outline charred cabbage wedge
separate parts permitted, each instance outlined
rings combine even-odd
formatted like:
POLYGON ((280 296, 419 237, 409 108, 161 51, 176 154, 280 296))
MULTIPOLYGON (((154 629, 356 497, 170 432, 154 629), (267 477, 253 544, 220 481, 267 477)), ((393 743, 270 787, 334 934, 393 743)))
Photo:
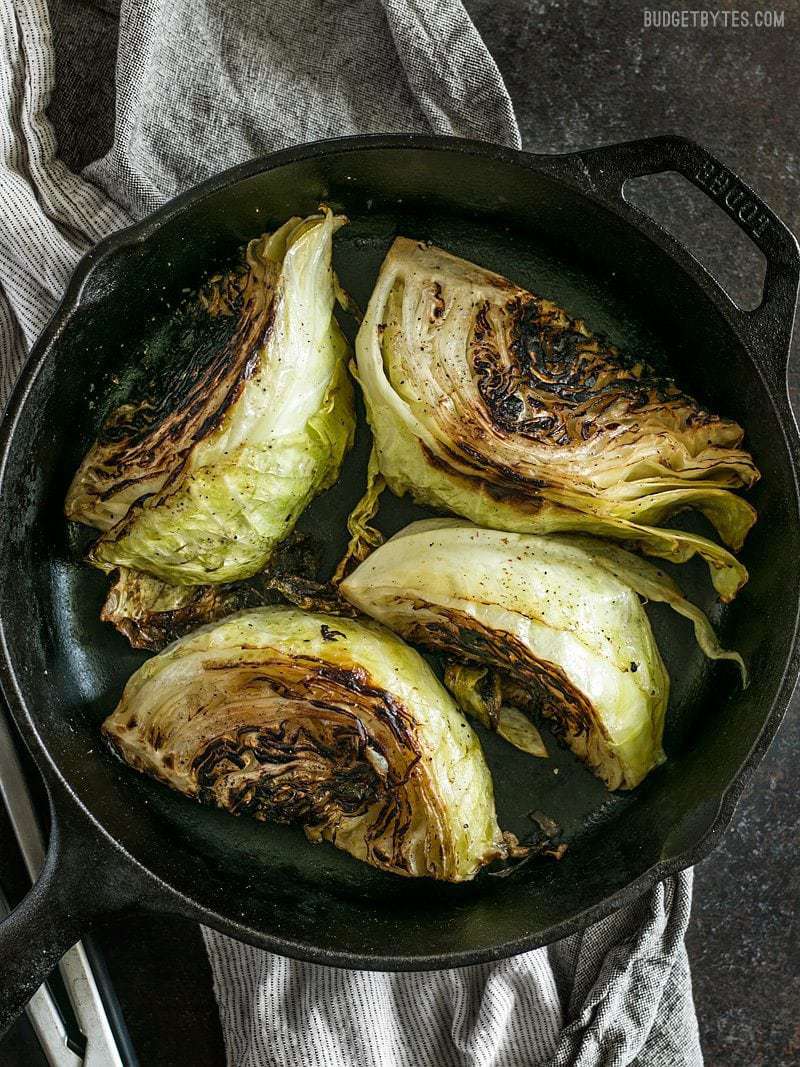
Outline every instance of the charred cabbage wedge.
POLYGON ((170 643, 203 625, 217 621, 239 610, 283 603, 328 613, 344 612, 354 616, 355 609, 336 595, 331 587, 304 576, 315 573, 318 568, 314 538, 295 530, 277 546, 266 570, 242 581, 200 585, 173 585, 140 571, 122 567, 114 571, 108 593, 101 610, 101 620, 111 624, 126 637, 134 648, 160 651, 170 643))
POLYGON ((311 499, 334 482, 354 433, 353 397, 347 371, 348 347, 334 317, 335 286, 331 263, 333 233, 347 221, 326 211, 318 216, 291 219, 278 230, 251 242, 233 298, 238 323, 230 341, 193 366, 177 368, 168 390, 137 405, 125 404, 112 414, 77 472, 66 499, 66 516, 104 531, 90 552, 90 562, 108 572, 120 566, 145 572, 166 583, 185 585, 232 582, 261 571, 277 543, 287 534, 311 499))
POLYGON ((395 494, 411 493, 418 502, 456 513, 484 526, 518 532, 577 531, 623 540, 651 555, 682 563, 697 553, 708 562, 715 587, 722 598, 729 601, 748 578, 744 567, 727 549, 702 536, 660 526, 681 509, 696 509, 708 518, 729 550, 738 551, 756 516, 752 506, 731 491, 752 485, 759 475, 750 455, 741 448, 743 433, 737 423, 711 413, 646 364, 621 353, 553 303, 516 286, 507 279, 428 245, 401 238, 394 242, 384 262, 357 340, 357 370, 383 476, 395 494))
MULTIPOLYGON (((448 669, 446 679, 464 710, 499 728, 501 706, 540 711, 570 748, 612 789, 635 787, 662 759, 662 734, 670 683, 639 596, 665 602, 692 621, 699 644, 708 657, 733 659, 745 670, 739 655, 722 650, 704 613, 684 599, 673 581, 654 565, 613 544, 580 535, 537 536, 482 529, 460 520, 441 519, 414 523, 381 546, 341 583, 340 592, 356 607, 416 644, 441 651, 458 663, 487 668, 496 675, 497 694, 493 696, 483 672, 448 669)), ((535 752, 535 737, 520 746, 535 752)), ((518 744, 505 728, 504 736, 518 744)))
POLYGON ((300 824, 311 841, 325 840, 377 867, 398 874, 461 881, 472 878, 481 867, 510 850, 496 822, 491 778, 476 736, 419 654, 379 625, 283 607, 270 607, 242 613, 183 639, 144 664, 128 682, 119 706, 105 722, 102 731, 126 762, 192 798, 264 820, 300 824))

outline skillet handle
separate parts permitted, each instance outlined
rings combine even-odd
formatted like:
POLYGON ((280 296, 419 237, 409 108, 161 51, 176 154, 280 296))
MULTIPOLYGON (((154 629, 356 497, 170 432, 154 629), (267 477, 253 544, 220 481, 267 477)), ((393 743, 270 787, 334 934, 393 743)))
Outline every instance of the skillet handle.
POLYGON ((0 924, 0 1038, 4 1034, 24 1009, 31 996, 45 980, 61 958, 91 927, 101 915, 118 910, 132 903, 130 887, 134 881, 127 872, 115 868, 113 849, 103 843, 87 822, 86 829, 68 829, 63 819, 56 817, 51 798, 51 829, 50 842, 44 865, 31 891, 0 924))
MULTIPOLYGON (((623 185, 630 178, 676 170, 720 206, 764 254, 767 264, 762 303, 754 311, 744 311, 728 299, 731 316, 746 334, 749 346, 759 354, 766 369, 784 379, 786 371, 795 310, 800 288, 800 248, 794 235, 750 187, 703 147, 680 136, 664 136, 584 151, 578 154, 584 180, 596 191, 601 191, 615 199, 623 197, 623 185)), ((648 219, 650 226, 657 225, 648 219)))

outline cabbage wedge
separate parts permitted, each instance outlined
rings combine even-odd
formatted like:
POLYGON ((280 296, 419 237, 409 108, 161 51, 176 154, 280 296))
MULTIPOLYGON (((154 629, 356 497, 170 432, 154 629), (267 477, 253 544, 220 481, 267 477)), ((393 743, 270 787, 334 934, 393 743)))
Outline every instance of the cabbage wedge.
POLYGON ((127 568, 120 568, 113 573, 111 584, 100 614, 101 621, 111 624, 126 637, 133 648, 139 649, 160 650, 173 640, 204 624, 218 620, 245 605, 239 598, 241 594, 235 585, 172 585, 145 573, 127 568))
POLYGON ((133 648, 160 651, 173 641, 204 625, 221 620, 239 610, 283 603, 331 614, 346 614, 352 617, 357 613, 349 603, 340 598, 330 584, 322 584, 309 576, 318 570, 313 538, 294 530, 276 549, 266 570, 243 581, 200 585, 174 585, 137 570, 121 567, 112 572, 108 592, 100 613, 101 620, 112 625, 127 638, 133 648))
MULTIPOLYGON (((499 688, 494 704, 498 721, 489 724, 499 731, 501 706, 540 712, 565 742, 611 789, 632 789, 663 759, 662 736, 670 682, 639 596, 664 601, 692 620, 698 641, 707 657, 732 659, 745 669, 738 654, 722 650, 705 615, 684 599, 671 579, 652 564, 614 545, 578 535, 538 536, 483 529, 458 519, 415 522, 380 547, 340 584, 340 593, 358 608, 412 642, 442 652, 458 662, 486 667, 495 674, 499 688)), ((451 665, 445 676, 464 711, 473 714, 475 686, 485 680, 471 672, 454 672, 451 665)), ((502 735, 527 751, 536 751, 535 737, 520 745, 509 732, 507 723, 502 735)))
POLYGON ((77 472, 66 499, 66 517, 102 530, 88 560, 108 573, 118 567, 139 570, 173 586, 224 583, 244 579, 263 569, 276 545, 287 535, 311 499, 334 482, 354 433, 353 393, 347 370, 348 346, 334 318, 335 287, 331 261, 333 234, 346 220, 327 211, 305 219, 293 218, 275 231, 249 243, 245 270, 205 301, 212 314, 237 314, 238 321, 230 341, 198 355, 191 366, 176 368, 166 389, 136 405, 125 404, 111 415, 77 472))
POLYGON ((751 457, 741 446, 743 431, 735 422, 711 413, 646 364, 623 354, 551 302, 516 286, 506 279, 427 244, 398 237, 385 258, 356 342, 357 370, 383 476, 394 494, 410 493, 418 502, 459 514, 483 526, 518 532, 574 531, 619 539, 650 555, 681 563, 698 554, 707 561, 716 590, 723 600, 731 600, 748 576, 735 555, 756 517, 754 509, 732 491, 753 485, 759 475, 751 457), (696 509, 709 519, 727 548, 696 534, 660 526, 683 509, 696 509))
POLYGON ((495 815, 492 781, 477 738, 421 656, 390 632, 375 624, 276 606, 244 612, 180 640, 142 666, 128 682, 119 705, 103 726, 104 735, 127 763, 192 798, 263 820, 301 824, 311 842, 324 840, 381 869, 405 876, 425 876, 455 882, 471 879, 483 865, 508 855, 514 843, 500 832, 495 815))

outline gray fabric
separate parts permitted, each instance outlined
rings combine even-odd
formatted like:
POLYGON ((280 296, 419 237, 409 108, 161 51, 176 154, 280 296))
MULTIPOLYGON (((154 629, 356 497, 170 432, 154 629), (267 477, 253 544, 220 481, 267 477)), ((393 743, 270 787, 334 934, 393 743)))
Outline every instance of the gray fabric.
POLYGON ((136 216, 151 210, 170 195, 252 155, 310 140, 355 133, 427 131, 489 139, 518 147, 521 141, 510 101, 496 67, 459 0, 410 0, 276 0, 271 4, 209 0, 144 0, 123 5, 120 22, 115 141, 110 153, 87 173, 136 216))
POLYGON ((631 1064, 665 1067, 702 1063, 697 1022, 691 995, 691 979, 684 939, 690 916, 693 875, 690 870, 660 884, 629 907, 615 913, 579 934, 550 947, 550 957, 560 988, 569 990, 566 1011, 567 1023, 560 1036, 552 1067, 598 1064, 616 1067, 631 1064))
MULTIPOLYGON (((458 0, 336 0, 274 0, 270 7, 247 0, 130 0, 122 6, 114 148, 81 179, 57 160, 55 137, 45 116, 55 72, 45 0, 0 0, 0 389, 5 397, 25 351, 51 314, 79 255, 101 237, 199 179, 255 153, 301 140, 356 131, 430 130, 518 144, 517 125, 500 75, 458 0)), ((302 965, 250 948, 207 930, 206 936, 230 1063, 240 1065, 481 1065, 695 1065, 701 1062, 684 939, 692 895, 689 871, 658 887, 635 905, 559 945, 486 966, 422 975, 367 974, 302 965)), ((61 56, 58 69, 69 72, 76 64, 61 56)))
POLYGON ((346 1065, 356 1067, 479 1067, 498 1064, 549 1064, 562 1022, 562 1011, 546 949, 495 964, 423 974, 391 974, 347 971, 293 962, 234 941, 208 929, 205 934, 231 1062, 244 1067, 311 1065, 346 1065))

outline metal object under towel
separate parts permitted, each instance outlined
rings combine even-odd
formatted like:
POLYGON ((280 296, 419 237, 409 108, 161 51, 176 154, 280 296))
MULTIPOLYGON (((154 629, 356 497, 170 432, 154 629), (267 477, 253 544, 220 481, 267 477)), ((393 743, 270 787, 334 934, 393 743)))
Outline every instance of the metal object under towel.
MULTIPOLYGON (((80 1028, 86 1040, 86 1048, 83 1058, 70 1048, 66 1029, 60 1012, 47 986, 43 984, 33 995, 26 1010, 49 1064, 58 1067, 124 1067, 84 946, 79 941, 61 960, 59 968, 80 1028)), ((35 882, 43 865, 45 853, 43 837, 4 713, 0 710, 0 789, 29 877, 35 882)), ((0 891, 0 918, 9 912, 8 903, 0 891)))

